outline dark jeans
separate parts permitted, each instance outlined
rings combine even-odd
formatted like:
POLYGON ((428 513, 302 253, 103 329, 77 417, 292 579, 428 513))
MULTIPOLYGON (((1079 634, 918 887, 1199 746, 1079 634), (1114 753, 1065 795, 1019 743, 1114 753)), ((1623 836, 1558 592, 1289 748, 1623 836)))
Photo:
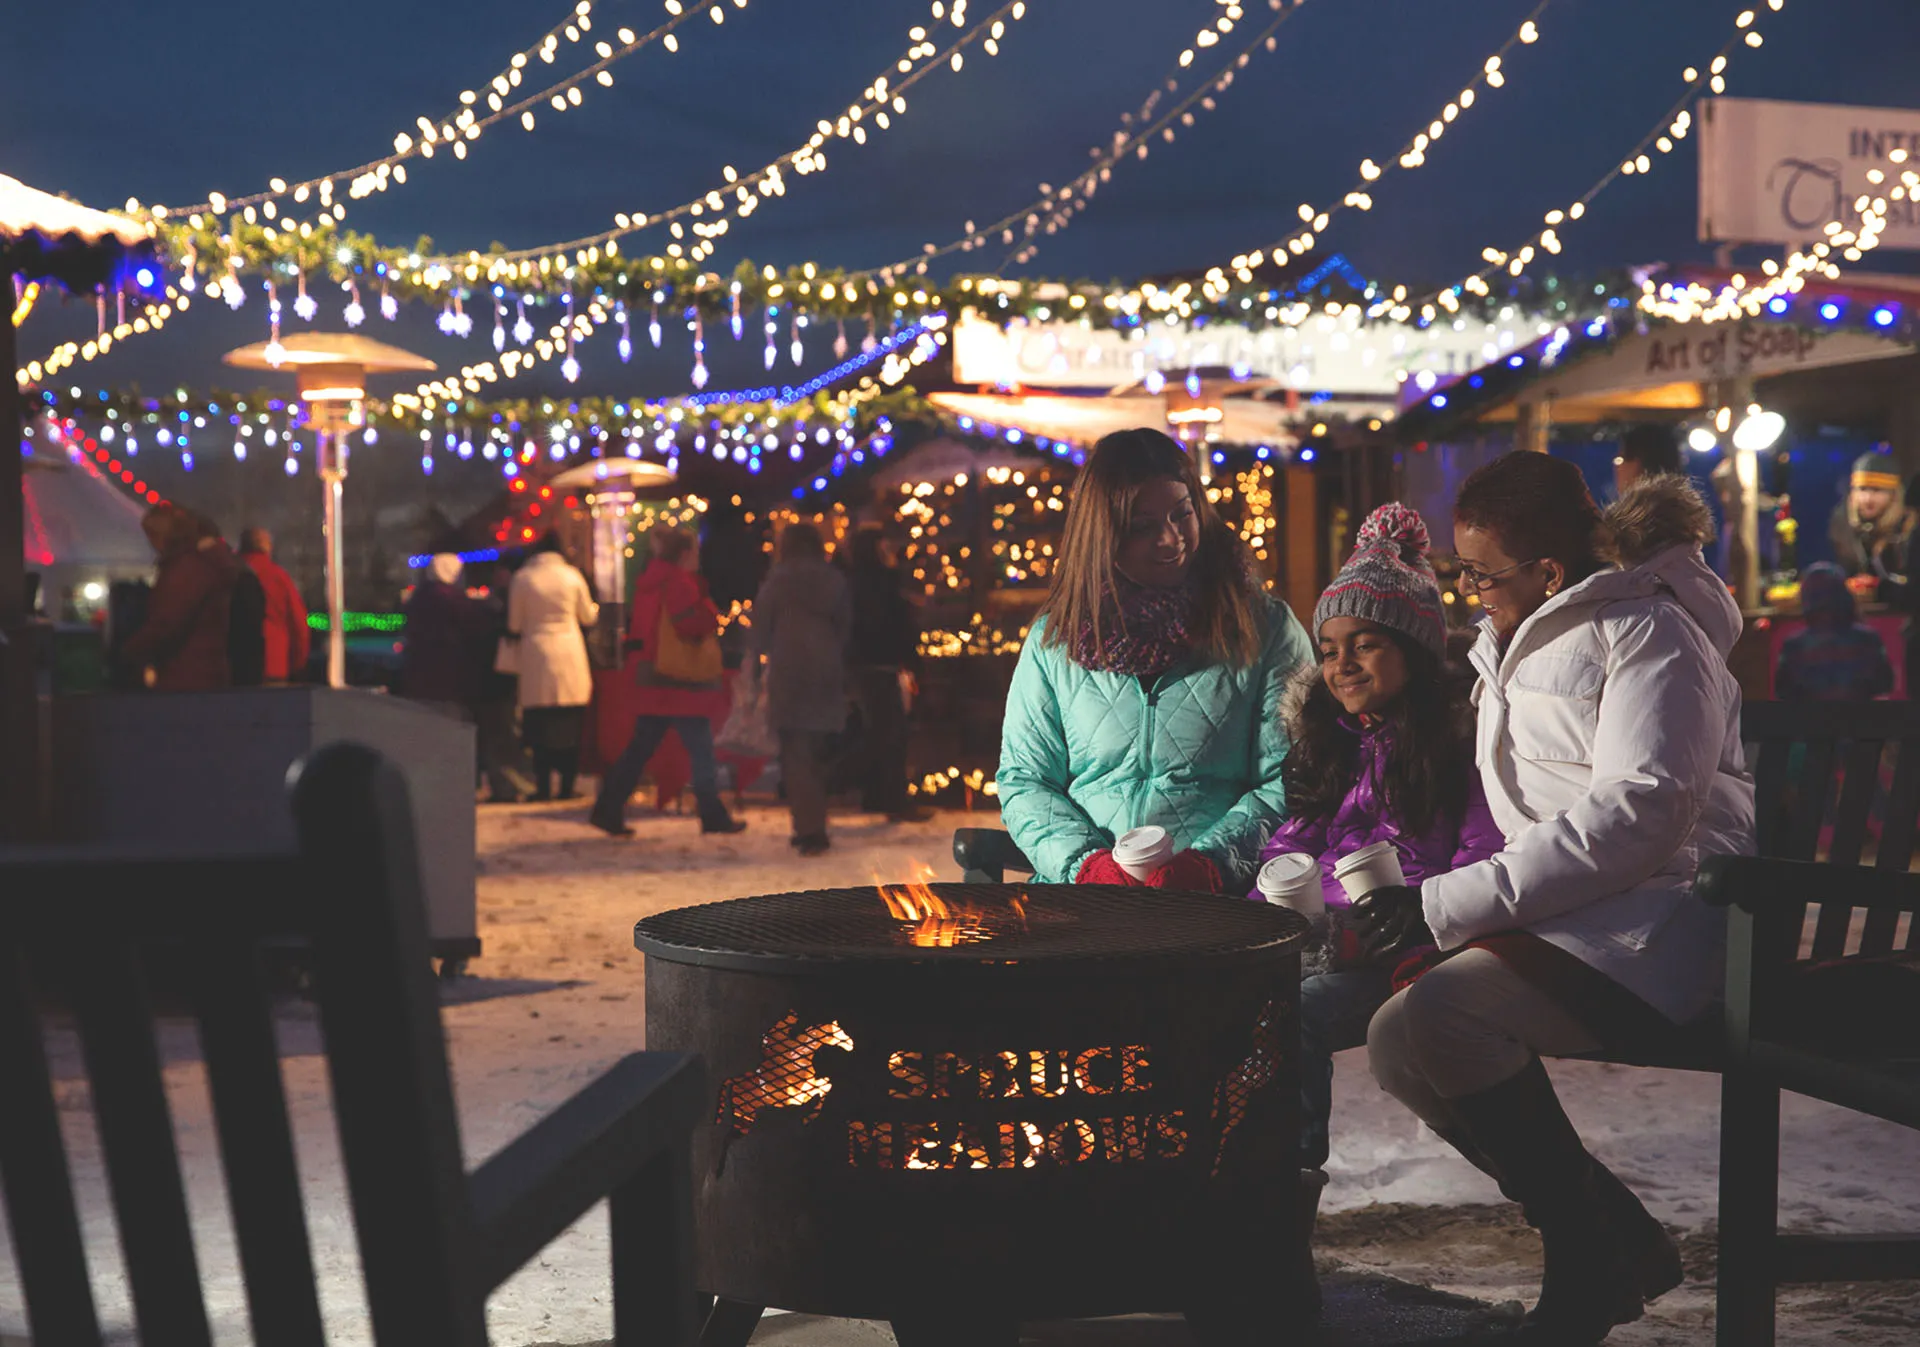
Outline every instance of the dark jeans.
POLYGON ((624 822, 626 804, 648 763, 670 729, 677 732, 690 758, 691 781, 696 797, 704 802, 718 798, 718 779, 711 723, 705 716, 642 716, 637 718, 629 743, 602 779, 601 788, 593 810, 594 817, 617 823, 624 822))
POLYGON ((794 837, 825 837, 827 823, 827 797, 826 754, 832 735, 824 731, 780 729, 781 766, 794 837))
POLYGON ((1324 1166, 1330 1151, 1329 1127, 1334 1052, 1365 1045, 1370 1019, 1392 995, 1391 965, 1378 965, 1305 977, 1300 988, 1301 1168, 1314 1169, 1324 1166))
POLYGON ((858 755, 858 778, 861 791, 861 806, 864 811, 890 814, 905 810, 908 805, 906 767, 908 723, 901 701, 898 666, 853 666, 849 671, 862 726, 858 755))
POLYGON ((481 769, 494 799, 516 796, 524 789, 523 783, 530 771, 515 723, 516 708, 512 700, 493 699, 481 702, 477 709, 477 746, 481 769))

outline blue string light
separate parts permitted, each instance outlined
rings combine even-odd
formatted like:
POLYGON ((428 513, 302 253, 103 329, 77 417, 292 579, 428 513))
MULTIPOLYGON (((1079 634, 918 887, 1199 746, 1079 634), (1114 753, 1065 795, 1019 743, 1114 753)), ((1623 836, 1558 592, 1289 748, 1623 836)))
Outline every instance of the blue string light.
POLYGON ((685 399, 686 405, 697 407, 769 402, 778 407, 784 407, 803 400, 913 342, 932 329, 929 325, 932 319, 945 319, 945 311, 940 311, 878 342, 874 349, 849 358, 800 385, 767 386, 722 392, 694 394, 685 399))
MULTIPOLYGON (((461 552, 456 554, 463 564, 485 563, 498 560, 501 554, 497 547, 472 551, 461 552)), ((407 557, 407 566, 411 569, 421 569, 427 567, 433 559, 433 554, 420 554, 407 557)))

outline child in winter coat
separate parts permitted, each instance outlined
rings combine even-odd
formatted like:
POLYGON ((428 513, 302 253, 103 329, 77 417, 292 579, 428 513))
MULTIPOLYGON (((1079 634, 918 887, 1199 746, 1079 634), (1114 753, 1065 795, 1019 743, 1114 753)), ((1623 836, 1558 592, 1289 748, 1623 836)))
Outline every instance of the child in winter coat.
POLYGON ((1783 641, 1776 668, 1775 691, 1779 700, 1863 701, 1890 694, 1894 684, 1893 669, 1884 643, 1873 630, 1858 622, 1856 603, 1840 566, 1821 561, 1808 567, 1801 577, 1801 605, 1807 629, 1783 641))
POLYGON ((1262 851, 1262 863, 1287 852, 1314 856, 1320 865, 1328 921, 1304 957, 1301 995, 1302 1169, 1317 1169, 1328 1159, 1333 1051, 1363 1045, 1369 1020, 1392 993, 1392 970, 1406 950, 1368 961, 1346 922, 1350 899, 1332 872, 1341 858, 1379 841, 1391 842, 1409 884, 1497 853, 1505 841, 1489 813, 1473 763, 1471 717, 1459 682, 1444 670, 1445 626, 1440 591, 1429 560, 1428 530, 1416 511, 1394 502, 1372 512, 1359 532, 1353 557, 1319 600, 1312 620, 1321 660, 1293 679, 1281 712, 1292 743, 1283 771, 1289 815, 1262 851))

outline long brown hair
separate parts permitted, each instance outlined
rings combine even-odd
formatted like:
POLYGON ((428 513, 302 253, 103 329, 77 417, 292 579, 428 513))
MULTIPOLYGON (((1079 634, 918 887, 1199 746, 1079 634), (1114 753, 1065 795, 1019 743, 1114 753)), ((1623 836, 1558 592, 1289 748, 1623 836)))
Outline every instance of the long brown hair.
POLYGON ((1151 481, 1172 479, 1185 485, 1199 522, 1200 543, 1192 568, 1198 597, 1191 631, 1196 648, 1214 661, 1244 667, 1256 660, 1265 634, 1237 537, 1211 506, 1189 453, 1168 435, 1149 427, 1111 433, 1097 442, 1079 475, 1066 513, 1061 549, 1050 592, 1039 613, 1047 618, 1044 643, 1063 644, 1084 627, 1092 630, 1096 649, 1105 645, 1104 603, 1115 591, 1115 561, 1139 490, 1151 481))

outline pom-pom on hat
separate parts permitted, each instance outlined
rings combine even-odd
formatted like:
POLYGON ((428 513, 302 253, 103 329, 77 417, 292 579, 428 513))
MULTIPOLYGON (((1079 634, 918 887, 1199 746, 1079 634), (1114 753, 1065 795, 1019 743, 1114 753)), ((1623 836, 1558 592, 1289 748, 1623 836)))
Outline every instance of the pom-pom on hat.
POLYGON ((1426 524, 1417 511, 1395 501, 1375 509, 1360 527, 1353 555, 1320 598, 1313 613, 1313 634, 1316 640, 1324 622, 1337 617, 1354 617, 1394 630, 1423 645, 1444 659, 1446 651, 1446 628, 1440 588, 1429 559, 1430 541, 1426 524))

